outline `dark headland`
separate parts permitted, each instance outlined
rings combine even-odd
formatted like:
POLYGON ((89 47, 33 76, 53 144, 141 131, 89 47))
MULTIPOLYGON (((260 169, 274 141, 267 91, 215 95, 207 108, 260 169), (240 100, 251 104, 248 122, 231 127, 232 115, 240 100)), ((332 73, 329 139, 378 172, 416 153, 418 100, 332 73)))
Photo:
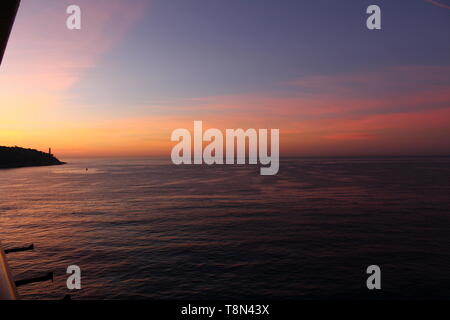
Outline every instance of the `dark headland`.
POLYGON ((32 167, 37 166, 41 166, 62 165, 66 162, 62 162, 52 155, 50 151, 46 153, 32 149, 28 149, 17 147, 0 147, 0 169, 9 168, 32 167))

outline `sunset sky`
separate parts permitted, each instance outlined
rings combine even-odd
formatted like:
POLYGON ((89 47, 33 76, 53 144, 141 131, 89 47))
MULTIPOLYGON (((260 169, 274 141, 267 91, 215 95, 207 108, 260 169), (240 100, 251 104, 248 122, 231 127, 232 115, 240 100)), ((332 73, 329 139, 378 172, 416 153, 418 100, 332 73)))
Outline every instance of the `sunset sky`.
POLYGON ((132 0, 23 0, 0 71, 0 145, 15 145, 46 150, 51 147, 59 158, 78 156, 169 156, 174 143, 170 141, 170 133, 177 128, 192 128, 194 120, 203 120, 204 127, 229 128, 279 128, 281 154, 288 156, 450 154, 450 0, 411 0, 407 1, 321 0, 132 0), (66 28, 66 7, 76 3, 82 8, 82 31, 71 31, 66 28), (376 3, 382 8, 382 30, 369 31, 366 27, 366 7, 376 3))

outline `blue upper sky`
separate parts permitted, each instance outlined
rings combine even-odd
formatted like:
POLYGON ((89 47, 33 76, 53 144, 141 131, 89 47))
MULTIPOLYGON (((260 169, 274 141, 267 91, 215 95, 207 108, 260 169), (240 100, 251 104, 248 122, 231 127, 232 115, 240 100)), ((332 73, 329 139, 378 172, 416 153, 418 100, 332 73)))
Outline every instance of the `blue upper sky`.
POLYGON ((375 1, 349 0, 342 1, 328 0, 301 1, 297 0, 169 0, 155 0, 148 3, 145 14, 122 41, 102 59, 95 70, 88 71, 84 74, 83 81, 72 89, 85 99, 100 103, 121 105, 159 103, 175 99, 254 92, 264 92, 268 90, 289 90, 285 82, 312 75, 330 75, 357 72, 398 65, 450 65, 450 40, 445 37, 450 29, 450 10, 436 6, 424 0, 393 1, 381 0, 375 1), (366 7, 375 3, 382 8, 382 31, 371 31, 366 28, 366 7))

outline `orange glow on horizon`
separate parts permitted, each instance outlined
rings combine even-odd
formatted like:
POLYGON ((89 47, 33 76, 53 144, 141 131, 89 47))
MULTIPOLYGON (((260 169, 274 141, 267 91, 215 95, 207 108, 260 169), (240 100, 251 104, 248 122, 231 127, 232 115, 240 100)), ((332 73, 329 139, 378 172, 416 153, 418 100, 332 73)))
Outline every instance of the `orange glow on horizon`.
POLYGON ((69 35, 54 26, 65 22, 60 18, 50 19, 44 14, 38 15, 26 23, 19 16, 0 75, 0 145, 28 147, 46 151, 50 146, 58 157, 109 156, 169 156, 174 143, 170 141, 171 132, 179 127, 192 130, 193 120, 202 120, 205 126, 224 130, 228 128, 280 129, 280 141, 281 155, 306 155, 439 154, 450 154, 450 86, 448 82, 449 66, 399 66, 368 72, 336 76, 311 76, 285 83, 286 88, 276 91, 185 99, 179 105, 175 100, 163 108, 150 105, 133 109, 125 104, 110 112, 87 101, 80 102, 71 90, 90 70, 94 70, 104 54, 111 51, 142 15, 140 6, 127 6, 128 10, 123 12, 120 0, 114 0, 107 9, 93 3, 86 19, 95 16, 96 23, 91 25, 87 33, 69 35), (43 25, 39 32, 32 27, 34 23, 43 25), (119 13, 122 18, 118 21, 111 18, 119 13))

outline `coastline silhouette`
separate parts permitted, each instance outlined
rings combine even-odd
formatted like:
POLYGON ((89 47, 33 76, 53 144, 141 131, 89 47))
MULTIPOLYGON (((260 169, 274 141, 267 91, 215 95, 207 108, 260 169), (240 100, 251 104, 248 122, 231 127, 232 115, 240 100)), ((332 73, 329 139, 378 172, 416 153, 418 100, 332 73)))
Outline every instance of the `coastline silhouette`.
POLYGON ((66 163, 56 158, 52 153, 47 153, 32 149, 27 149, 15 146, 17 147, 0 147, 0 169, 9 168, 31 167, 36 166, 41 166, 62 165, 66 163))

